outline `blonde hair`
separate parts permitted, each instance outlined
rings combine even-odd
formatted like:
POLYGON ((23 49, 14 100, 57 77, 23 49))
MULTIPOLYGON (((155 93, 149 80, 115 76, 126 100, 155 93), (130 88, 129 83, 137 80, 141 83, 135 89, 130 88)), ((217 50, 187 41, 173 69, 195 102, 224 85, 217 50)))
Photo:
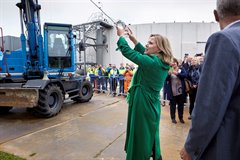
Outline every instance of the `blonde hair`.
POLYGON ((171 48, 169 40, 165 37, 159 34, 151 34, 150 37, 154 37, 158 48, 160 49, 160 52, 156 55, 166 63, 170 65, 172 61, 173 57, 171 48))
POLYGON ((196 65, 200 63, 198 62, 200 62, 198 57, 193 57, 191 61, 192 65, 195 61, 196 63, 196 65))

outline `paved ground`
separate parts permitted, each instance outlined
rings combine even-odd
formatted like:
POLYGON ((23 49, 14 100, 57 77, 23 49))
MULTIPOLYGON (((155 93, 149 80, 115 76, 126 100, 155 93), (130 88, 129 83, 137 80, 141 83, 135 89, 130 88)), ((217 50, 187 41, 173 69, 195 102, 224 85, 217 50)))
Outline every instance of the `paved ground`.
MULTIPOLYGON (((127 105, 123 97, 115 97, 107 96, 104 94, 96 94, 89 103, 83 103, 81 104, 70 102, 65 103, 61 113, 55 117, 48 119, 40 119, 32 116, 23 109, 14 109, 8 114, 0 117, 0 150, 15 154, 28 160, 111 160, 125 160, 125 154, 123 150, 125 137, 125 133, 127 114, 127 105)), ((162 107, 162 114, 160 128, 161 145, 163 157, 164 160, 179 160, 179 152, 184 142, 190 123, 187 119, 188 108, 185 109, 185 124, 178 123, 176 124, 172 124, 169 117, 169 106, 162 107)))

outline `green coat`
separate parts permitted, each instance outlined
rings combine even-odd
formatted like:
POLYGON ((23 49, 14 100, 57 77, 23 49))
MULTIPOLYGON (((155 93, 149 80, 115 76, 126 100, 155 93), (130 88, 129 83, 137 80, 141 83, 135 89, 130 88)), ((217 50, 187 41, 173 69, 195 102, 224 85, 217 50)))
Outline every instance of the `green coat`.
POLYGON ((155 154, 156 160, 160 159, 161 154, 160 150, 159 133, 159 126, 161 109, 160 106, 160 91, 168 74, 168 71, 171 67, 165 63, 154 54, 150 55, 144 54, 145 48, 139 43, 135 46, 134 50, 130 48, 128 44, 124 38, 120 37, 117 43, 120 50, 125 57, 133 62, 139 66, 136 72, 133 77, 130 89, 129 89, 127 98, 129 106, 128 111, 127 133, 126 134, 125 150, 127 154, 126 160, 149 160, 153 150, 155 150, 155 154))

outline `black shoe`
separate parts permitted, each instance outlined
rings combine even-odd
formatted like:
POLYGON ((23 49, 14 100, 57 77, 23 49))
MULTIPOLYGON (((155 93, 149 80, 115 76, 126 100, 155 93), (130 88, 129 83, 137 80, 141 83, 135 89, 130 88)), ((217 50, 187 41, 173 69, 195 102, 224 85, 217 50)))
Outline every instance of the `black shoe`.
POLYGON ((181 124, 182 123, 184 123, 186 122, 182 119, 180 119, 181 124))
POLYGON ((178 122, 174 119, 172 119, 172 123, 176 124, 178 122))

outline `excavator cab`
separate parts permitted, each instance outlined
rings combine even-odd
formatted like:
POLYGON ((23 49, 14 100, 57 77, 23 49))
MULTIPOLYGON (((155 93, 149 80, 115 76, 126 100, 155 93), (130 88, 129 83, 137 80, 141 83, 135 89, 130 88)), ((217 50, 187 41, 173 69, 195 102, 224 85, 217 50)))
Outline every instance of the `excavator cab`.
POLYGON ((45 57, 45 67, 49 73, 49 76, 53 78, 63 73, 59 73, 61 72, 74 72, 75 68, 74 61, 75 50, 74 49, 74 40, 72 30, 72 25, 62 24, 45 23, 44 28, 44 39, 45 45, 44 49, 45 57), (57 71, 59 74, 56 74, 57 71))

